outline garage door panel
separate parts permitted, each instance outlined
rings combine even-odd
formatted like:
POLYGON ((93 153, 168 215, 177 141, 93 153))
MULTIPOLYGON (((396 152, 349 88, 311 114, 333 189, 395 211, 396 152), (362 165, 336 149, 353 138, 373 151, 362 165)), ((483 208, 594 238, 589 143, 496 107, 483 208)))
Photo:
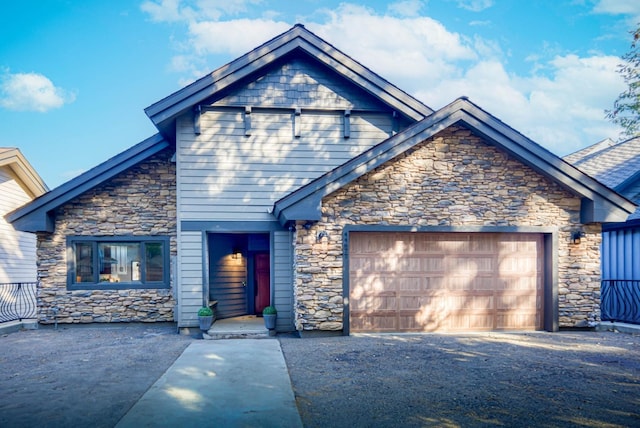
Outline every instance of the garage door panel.
POLYGON ((352 232, 350 239, 350 324, 353 331, 453 331, 508 329, 541 329, 543 301, 542 252, 542 236, 531 234, 453 233, 418 233, 352 232), (356 249, 368 252, 360 254, 356 249))
POLYGON ((535 312, 538 307, 538 302, 541 302, 541 299, 539 299, 534 295, 497 295, 496 298, 496 308, 500 310, 516 310, 525 311, 530 310, 535 312))
MULTIPOLYGON (((513 313, 512 312, 502 313, 498 312, 496 319, 496 329, 508 330, 511 329, 517 329, 512 326, 529 326, 528 329, 535 329, 540 323, 540 315, 535 313, 521 313, 523 312, 513 313)), ((523 329, 527 327, 516 327, 519 329, 523 329)))
POLYGON ((444 269, 449 272, 454 271, 460 274, 464 273, 471 276, 480 273, 493 273, 496 269, 496 259, 485 256, 478 256, 472 259, 473 254, 471 253, 465 255, 452 255, 445 258, 444 269))
POLYGON ((420 276, 409 276, 403 275, 398 278, 397 282, 397 286, 398 290, 404 293, 419 292, 423 292, 429 289, 428 284, 428 279, 420 276))
POLYGON ((354 318, 351 322, 351 328, 356 331, 369 331, 392 332, 399 331, 398 319, 396 313, 387 315, 383 314, 379 314, 373 315, 364 313, 354 318))
POLYGON ((397 303, 395 295, 382 295, 380 296, 367 296, 351 302, 354 313, 359 312, 363 312, 373 313, 388 310, 397 310, 397 303))
POLYGON ((452 311, 461 310, 487 310, 494 309, 495 305, 494 300, 494 296, 490 293, 485 295, 453 295, 449 297, 448 306, 452 311))

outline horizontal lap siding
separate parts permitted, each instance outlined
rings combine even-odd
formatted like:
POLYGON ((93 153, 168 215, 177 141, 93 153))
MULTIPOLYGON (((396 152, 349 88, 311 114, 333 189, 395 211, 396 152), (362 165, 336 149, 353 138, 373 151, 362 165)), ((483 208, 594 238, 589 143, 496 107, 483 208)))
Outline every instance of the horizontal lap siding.
POLYGON ((273 220, 269 212, 275 201, 340 165, 388 137, 391 131, 391 118, 379 114, 367 113, 352 114, 350 121, 350 138, 344 138, 343 116, 340 112, 322 113, 303 112, 300 118, 300 137, 294 137, 294 111, 273 110, 255 111, 251 114, 251 136, 245 136, 244 113, 239 109, 207 111, 202 114, 200 125, 203 132, 199 135, 194 134, 192 118, 184 117, 179 121, 179 207, 183 220, 234 220, 238 219, 260 221, 273 220))
POLYGON ((274 251, 273 256, 273 302, 278 311, 277 324, 278 331, 289 331, 294 329, 293 318, 292 266, 293 262, 292 249, 292 235, 290 231, 282 232, 275 232, 273 236, 273 247, 274 251))
POLYGON ((5 214, 23 205, 31 200, 30 198, 6 168, 0 168, 0 283, 17 282, 31 282, 36 281, 36 238, 35 234, 17 231, 4 218, 5 214))
POLYGON ((178 322, 180 327, 194 326, 198 326, 197 311, 202 306, 203 296, 203 273, 202 234, 199 232, 182 232, 180 235, 181 243, 181 247, 179 255, 178 269, 180 273, 179 300, 180 309, 178 322))

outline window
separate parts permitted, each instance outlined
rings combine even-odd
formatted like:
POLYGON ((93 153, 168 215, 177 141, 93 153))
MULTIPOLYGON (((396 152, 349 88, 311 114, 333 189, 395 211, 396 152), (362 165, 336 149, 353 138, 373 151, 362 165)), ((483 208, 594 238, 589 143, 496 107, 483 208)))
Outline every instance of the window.
POLYGON ((67 238, 68 264, 68 289, 119 289, 142 288, 169 288, 169 237, 143 237, 71 237, 67 238))

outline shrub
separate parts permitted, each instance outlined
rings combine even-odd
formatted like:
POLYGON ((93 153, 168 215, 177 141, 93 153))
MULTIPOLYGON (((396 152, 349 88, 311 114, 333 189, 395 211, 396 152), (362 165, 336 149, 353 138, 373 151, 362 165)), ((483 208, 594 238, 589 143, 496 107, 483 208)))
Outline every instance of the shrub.
POLYGON ((277 314, 277 311, 275 307, 271 306, 268 306, 263 309, 263 315, 272 315, 277 314))
POLYGON ((201 307, 198 312, 198 316, 211 316, 213 315, 213 311, 208 307, 201 307))

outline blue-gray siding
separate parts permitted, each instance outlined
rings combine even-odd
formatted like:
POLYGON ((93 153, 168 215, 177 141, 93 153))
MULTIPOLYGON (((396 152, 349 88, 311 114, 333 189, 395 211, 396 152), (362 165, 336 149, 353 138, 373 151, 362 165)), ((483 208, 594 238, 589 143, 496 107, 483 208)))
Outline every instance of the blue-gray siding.
POLYGON ((292 274, 293 270, 292 233, 288 231, 277 231, 273 233, 272 270, 272 288, 273 292, 272 301, 278 311, 277 324, 277 329, 281 331, 290 331, 294 330, 293 308, 293 278, 292 274))

